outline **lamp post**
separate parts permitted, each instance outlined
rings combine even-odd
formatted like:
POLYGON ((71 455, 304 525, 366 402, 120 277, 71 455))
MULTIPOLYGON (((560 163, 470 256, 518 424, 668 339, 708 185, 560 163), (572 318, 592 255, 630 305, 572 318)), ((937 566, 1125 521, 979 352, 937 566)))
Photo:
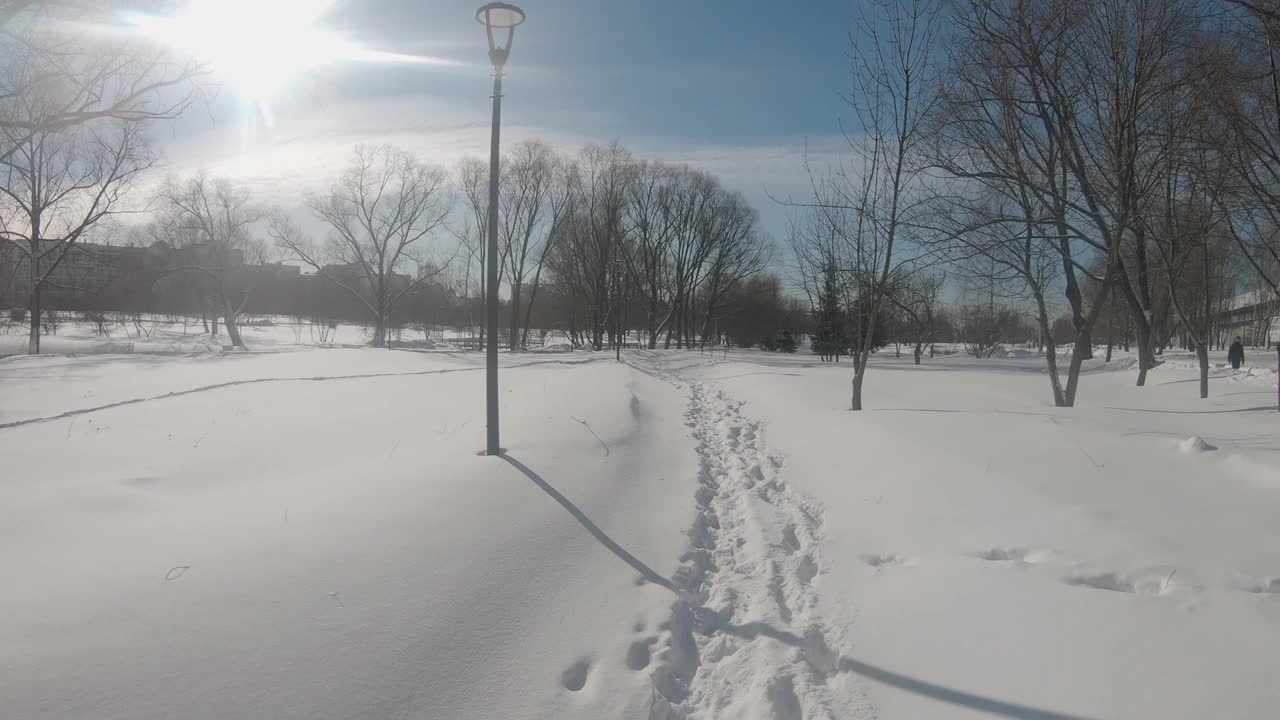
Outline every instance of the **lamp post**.
POLYGON ((486 297, 485 310, 487 339, 486 344, 487 455, 499 455, 498 340, 498 242, 499 160, 502 72, 511 48, 515 28, 525 20, 525 13, 516 6, 500 2, 492 2, 478 9, 476 18, 486 29, 490 58, 494 72, 488 217, 486 261, 486 297), (507 30, 505 45, 495 45, 495 31, 507 30))
POLYGON ((620 355, 623 339, 622 335, 624 328, 622 312, 623 277, 623 258, 619 255, 615 260, 615 268, 614 272, 615 282, 615 345, 616 361, 620 363, 620 355))

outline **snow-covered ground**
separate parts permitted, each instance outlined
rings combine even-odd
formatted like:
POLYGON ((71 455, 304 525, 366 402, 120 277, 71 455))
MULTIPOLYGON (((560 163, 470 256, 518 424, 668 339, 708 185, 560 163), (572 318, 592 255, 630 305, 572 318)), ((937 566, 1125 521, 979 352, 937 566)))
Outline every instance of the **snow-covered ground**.
POLYGON ((13 357, 0 360, 0 642, 0 716, 8 718, 968 718, 1269 718, 1280 705, 1280 523, 1280 429, 1272 354, 1250 354, 1253 372, 1215 367, 1209 400, 1198 400, 1193 357, 1171 354, 1139 389, 1126 357, 1090 362, 1075 409, 1051 408, 1042 360, 1032 357, 977 360, 958 354, 912 366, 910 358, 876 357, 866 385, 867 412, 846 411, 850 364, 825 365, 812 355, 630 351, 619 365, 603 352, 503 356, 503 459, 483 457, 483 357, 473 353, 301 348, 282 341, 279 352, 13 357))
MULTIPOLYGON (((146 315, 139 324, 112 322, 101 327, 85 321, 76 313, 68 320, 60 321, 53 332, 45 332, 41 338, 41 354, 83 355, 88 354, 181 354, 226 352, 233 349, 224 328, 220 326, 217 337, 207 333, 198 319, 187 318, 184 322, 146 315)), ((268 316, 257 318, 245 318, 239 327, 245 345, 249 351, 277 352, 328 347, 350 348, 369 346, 373 336, 372 327, 351 323, 325 323, 280 316, 268 316)), ((415 325, 390 334, 393 347, 415 349, 447 348, 450 342, 462 339, 475 340, 477 328, 465 329, 415 325)), ((29 325, 6 321, 0 324, 0 357, 27 353, 29 325)), ((557 347, 564 339, 550 332, 546 344, 557 347)))

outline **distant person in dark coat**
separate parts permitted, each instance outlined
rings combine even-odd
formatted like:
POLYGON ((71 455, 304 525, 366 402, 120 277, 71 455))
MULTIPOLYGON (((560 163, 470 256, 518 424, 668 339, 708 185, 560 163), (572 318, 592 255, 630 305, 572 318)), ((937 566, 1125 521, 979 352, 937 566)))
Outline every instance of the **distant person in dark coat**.
POLYGON ((1238 370, 1242 366, 1244 359, 1244 350, 1240 337, 1236 337, 1234 341, 1231 345, 1228 352, 1228 359, 1233 369, 1238 370))

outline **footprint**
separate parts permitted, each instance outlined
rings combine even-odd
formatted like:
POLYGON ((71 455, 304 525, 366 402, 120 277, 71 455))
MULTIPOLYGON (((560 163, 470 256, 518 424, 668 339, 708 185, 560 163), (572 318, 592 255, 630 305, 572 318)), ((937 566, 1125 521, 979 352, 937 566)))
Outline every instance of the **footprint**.
POLYGON ((834 672, 838 669, 839 659, 829 646, 821 627, 812 624, 806 631, 804 637, 804 642, 801 648, 803 657, 813 670, 824 674, 834 672))
POLYGON ((778 610, 780 617, 784 623, 791 623, 792 615, 791 609, 787 601, 785 591, 783 587, 783 578, 777 563, 775 561, 774 566, 775 571, 768 583, 768 588, 778 610))
POLYGON ((867 564, 875 568, 892 567, 909 567, 916 564, 916 559, 910 558, 894 554, 866 554, 859 557, 867 564))
POLYGON ((973 554, 974 556, 984 560, 995 562, 1009 562, 1028 565, 1043 563, 1049 560, 1054 556, 1054 552, 1044 549, 1039 549, 1020 547, 994 547, 973 554))
POLYGON ((651 646, 656 642, 656 638, 650 637, 643 639, 634 641, 629 647, 626 655, 625 661, 628 668, 634 671, 642 670, 649 665, 651 658, 651 646))
POLYGON ((1074 586, 1136 594, 1136 588, 1133 583, 1114 573, 1103 573, 1098 575, 1071 576, 1064 579, 1064 583, 1074 586))
POLYGON ((589 657, 580 657, 569 667, 564 670, 561 677, 563 687, 570 691, 576 692, 582 690, 585 685, 591 661, 589 657))
POLYGON ((1158 572, 1124 575, 1113 572, 1107 572, 1091 575, 1069 576, 1062 581, 1069 585, 1147 596, 1161 596, 1169 594, 1180 586, 1174 580, 1177 570, 1176 568, 1167 572, 1158 572))
POLYGON ((803 720, 803 712, 798 698, 795 691, 793 678, 784 675, 770 680, 766 689, 766 693, 770 706, 770 717, 774 720, 803 720))
POLYGON ((799 550, 801 546, 793 524, 787 524, 782 531, 782 542, 781 546, 785 551, 789 555, 799 550))
POLYGON ((811 555, 806 554, 800 560, 796 568, 795 573, 798 580, 803 584, 809 584, 818 573, 819 569, 818 564, 811 555))

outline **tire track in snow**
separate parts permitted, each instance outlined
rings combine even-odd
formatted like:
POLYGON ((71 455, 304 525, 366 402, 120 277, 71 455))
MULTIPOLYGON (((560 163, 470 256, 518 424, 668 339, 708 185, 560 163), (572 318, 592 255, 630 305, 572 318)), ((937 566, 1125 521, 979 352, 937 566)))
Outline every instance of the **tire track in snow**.
POLYGON ((818 597, 814 584, 822 566, 817 545, 821 535, 822 509, 789 487, 781 476, 782 460, 764 446, 759 423, 742 416, 739 403, 705 385, 692 381, 687 423, 693 430, 700 467, 695 499, 697 512, 689 533, 690 545, 674 578, 699 605, 676 601, 657 655, 650 720, 723 717, 785 720, 834 719, 838 708, 853 705, 859 718, 874 716, 864 697, 835 699, 827 685, 827 676, 836 671, 839 655, 828 647, 826 631, 816 614, 818 597), (804 639, 798 643, 778 642, 779 636, 804 639))

